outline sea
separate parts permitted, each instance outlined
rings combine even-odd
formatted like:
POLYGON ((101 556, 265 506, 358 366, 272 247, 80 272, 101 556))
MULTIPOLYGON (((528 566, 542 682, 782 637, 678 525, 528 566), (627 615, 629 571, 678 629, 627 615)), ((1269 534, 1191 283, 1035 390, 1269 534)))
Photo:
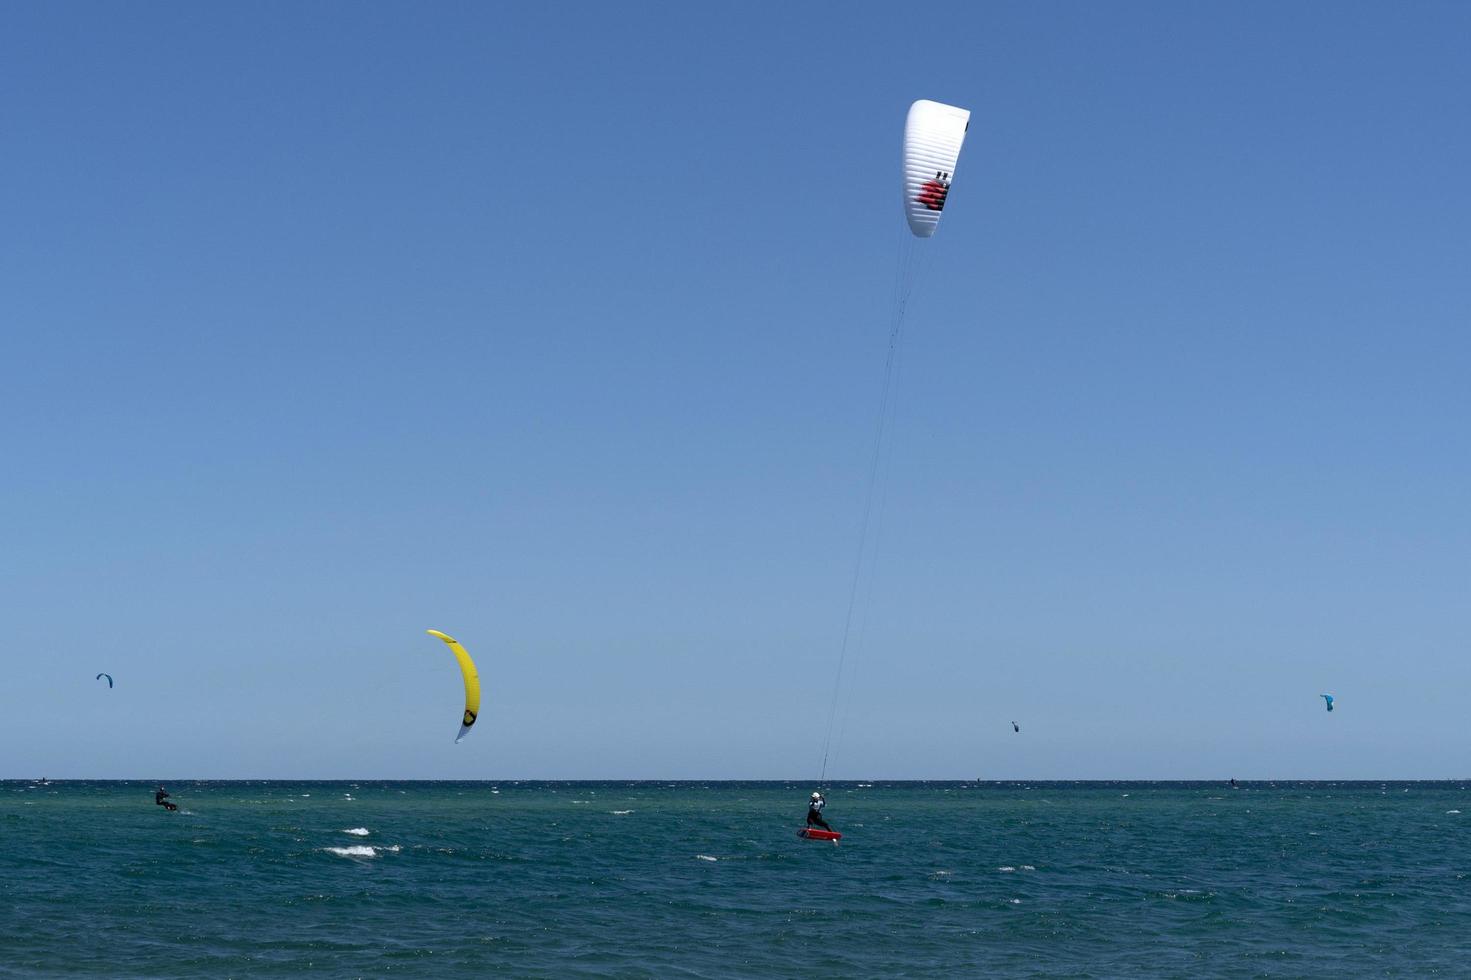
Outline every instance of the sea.
POLYGON ((176 813, 155 805, 151 782, 0 782, 0 977, 221 977, 329 976, 484 977, 1172 977, 1471 976, 1471 788, 1460 782, 1109 782, 860 782, 827 786, 827 818, 844 836, 838 844, 799 839, 809 782, 234 782, 168 781, 176 813))

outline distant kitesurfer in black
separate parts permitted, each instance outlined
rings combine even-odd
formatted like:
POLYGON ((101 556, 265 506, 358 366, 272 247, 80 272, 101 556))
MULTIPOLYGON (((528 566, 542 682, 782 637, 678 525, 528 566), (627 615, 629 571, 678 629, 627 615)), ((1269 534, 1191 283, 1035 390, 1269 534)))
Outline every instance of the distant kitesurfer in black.
POLYGON ((1013 728, 1015 732, 1019 733, 1020 729, 1018 723, 1014 721, 1012 721, 1013 728))
POLYGON ((166 800, 171 794, 167 791, 163 785, 159 785, 155 793, 155 803, 171 811, 177 810, 177 805, 166 800))
POLYGON ((825 805, 825 800, 820 792, 815 792, 811 794, 806 820, 807 827, 818 826, 827 831, 834 830, 822 817, 821 812, 825 805))
POLYGON ((1239 788, 1237 780, 1234 778, 1230 778, 1230 786, 1233 788, 1239 788))

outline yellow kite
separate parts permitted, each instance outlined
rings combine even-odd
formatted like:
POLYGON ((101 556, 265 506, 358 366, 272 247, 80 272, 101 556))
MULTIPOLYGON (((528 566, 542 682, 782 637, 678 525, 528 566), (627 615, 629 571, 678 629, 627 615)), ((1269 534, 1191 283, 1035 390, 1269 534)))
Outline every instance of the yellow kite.
POLYGON ((456 743, 463 739, 475 722, 480 709, 480 684, 477 671, 474 663, 465 649, 457 640, 439 631, 431 629, 427 632, 443 641, 450 649, 456 658, 463 676, 465 692, 465 709, 456 743))

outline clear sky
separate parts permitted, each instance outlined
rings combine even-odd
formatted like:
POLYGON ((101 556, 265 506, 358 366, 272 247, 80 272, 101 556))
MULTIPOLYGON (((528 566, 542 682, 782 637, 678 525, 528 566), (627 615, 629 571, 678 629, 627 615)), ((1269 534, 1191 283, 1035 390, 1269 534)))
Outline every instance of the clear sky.
POLYGON ((907 328, 879 554, 831 773, 843 778, 1461 777, 1471 772, 1464 700, 1471 683, 1471 187, 1471 7, 1457 3, 1027 4, 945 6, 349 3, 8 4, 0 23, 0 777, 816 777, 862 508, 900 229, 898 152, 905 109, 919 97, 974 111, 929 275, 907 328), (487 701, 475 732, 452 745, 462 704, 453 658, 424 628, 456 634, 479 660, 487 701))

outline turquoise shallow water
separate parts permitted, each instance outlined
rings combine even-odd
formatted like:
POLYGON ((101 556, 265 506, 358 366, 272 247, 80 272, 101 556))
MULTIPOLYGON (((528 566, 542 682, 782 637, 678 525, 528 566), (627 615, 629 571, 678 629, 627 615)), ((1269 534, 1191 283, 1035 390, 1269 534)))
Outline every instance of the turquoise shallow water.
POLYGON ((792 783, 358 783, 170 782, 181 811, 165 813, 144 783, 0 783, 0 975, 215 976, 373 975, 436 976, 1149 976, 1471 975, 1471 792, 1461 783, 1299 783, 1224 785, 1172 783, 1000 784, 918 783, 838 784, 829 794, 829 819, 847 836, 839 847, 797 839, 808 785, 792 783))

